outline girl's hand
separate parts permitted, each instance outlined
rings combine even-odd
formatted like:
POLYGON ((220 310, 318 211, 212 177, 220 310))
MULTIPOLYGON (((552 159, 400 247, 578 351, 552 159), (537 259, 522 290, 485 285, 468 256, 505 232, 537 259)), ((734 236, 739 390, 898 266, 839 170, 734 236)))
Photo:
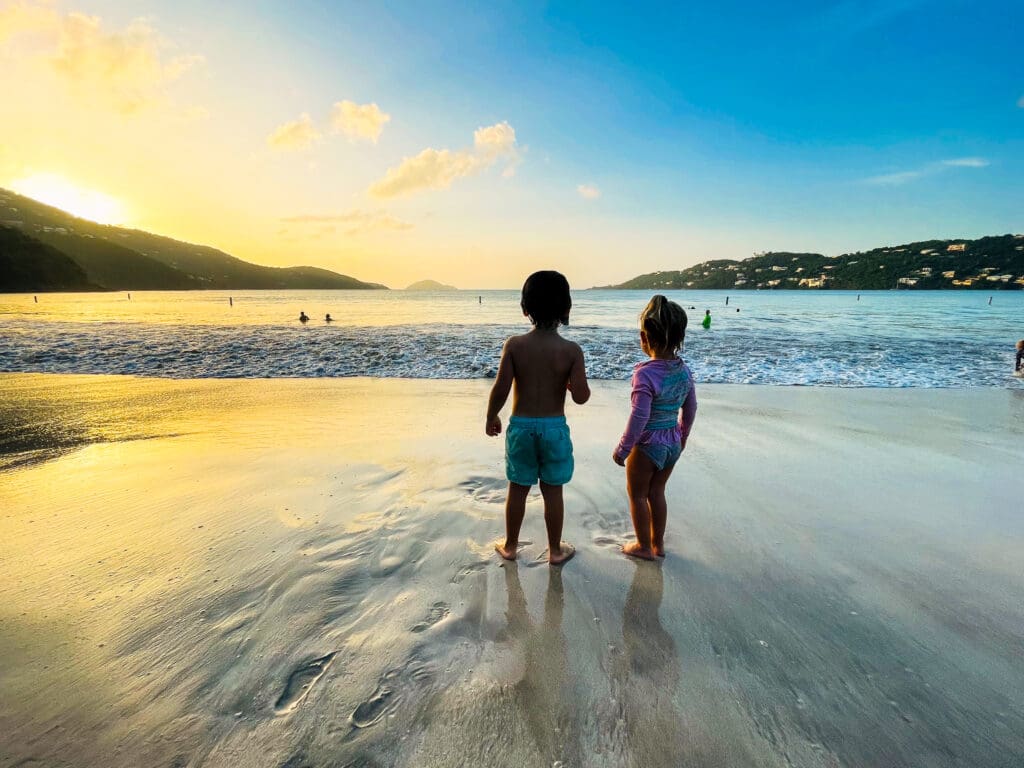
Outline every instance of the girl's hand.
POLYGON ((620 466, 625 466, 625 459, 620 457, 617 453, 613 452, 612 458, 615 463, 620 466))
POLYGON ((486 421, 485 431, 488 436, 496 436, 500 434, 502 429, 501 421, 499 416, 496 416, 486 421))

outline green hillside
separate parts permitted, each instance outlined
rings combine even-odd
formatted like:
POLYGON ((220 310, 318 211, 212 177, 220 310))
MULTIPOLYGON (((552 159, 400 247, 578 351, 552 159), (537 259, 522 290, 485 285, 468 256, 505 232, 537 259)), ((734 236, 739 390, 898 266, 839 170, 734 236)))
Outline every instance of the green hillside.
POLYGON ((187 243, 142 231, 104 225, 75 217, 63 211, 0 188, 0 225, 17 228, 66 254, 83 268, 92 282, 106 289, 286 289, 386 289, 383 285, 365 282, 327 270, 308 266, 277 268, 251 264, 211 247, 187 243))
POLYGON ((89 282, 85 271, 76 263, 58 250, 24 234, 20 230, 0 225, 0 292, 12 293, 21 292, 97 290, 97 286, 89 282))
POLYGON ((1018 290, 1024 288, 1024 235, 1007 234, 976 239, 934 240, 884 247, 832 257, 814 253, 768 252, 742 260, 710 260, 683 270, 649 273, 608 288, 633 289, 838 289, 861 290, 884 289, 1001 289, 1018 290))

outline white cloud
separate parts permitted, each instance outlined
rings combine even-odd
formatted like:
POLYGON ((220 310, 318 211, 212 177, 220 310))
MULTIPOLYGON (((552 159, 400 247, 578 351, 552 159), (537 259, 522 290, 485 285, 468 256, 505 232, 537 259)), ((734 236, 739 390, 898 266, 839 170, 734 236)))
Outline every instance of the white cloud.
POLYGON ((879 186, 899 186, 923 178, 938 175, 955 168, 984 168, 990 164, 987 159, 978 157, 965 157, 930 163, 917 169, 875 176, 863 179, 863 183, 879 186))
POLYGON ((945 166, 977 168, 986 167, 990 164, 988 160, 978 157, 965 157, 942 161, 945 166))
POLYGON ((312 224, 327 225, 340 224, 346 227, 345 234, 353 235, 376 230, 386 230, 399 231, 412 229, 414 225, 396 218, 384 211, 365 211, 358 208, 345 213, 330 215, 321 215, 309 214, 284 217, 280 221, 291 224, 314 225, 312 224))
POLYGON ((922 170, 892 173, 871 177, 864 180, 866 184, 885 186, 898 186, 917 179, 927 174, 922 170))
POLYGON ((391 116, 383 112, 376 103, 360 105, 348 100, 344 100, 333 104, 331 122, 335 131, 343 134, 352 139, 364 139, 376 144, 385 125, 391 120, 391 116))
POLYGON ((267 139, 267 144, 276 149, 288 151, 305 149, 320 139, 321 135, 314 125, 309 114, 303 112, 298 119, 286 123, 278 127, 267 139))
POLYGON ((599 198, 601 195, 601 191, 596 185, 590 184, 579 184, 576 189, 579 195, 585 199, 591 200, 599 198))
POLYGON ((456 179, 478 174, 500 161, 508 163, 504 173, 519 160, 518 147, 514 129, 506 122, 479 128, 474 133, 473 148, 455 150, 426 148, 414 157, 406 158, 397 166, 388 170, 384 178, 369 187, 369 195, 378 198, 390 198, 403 196, 429 189, 447 189, 456 179))
POLYGON ((135 20, 122 30, 109 30, 98 17, 75 12, 63 13, 47 3, 17 2, 0 11, 0 45, 42 62, 80 96, 93 102, 100 101, 125 114, 134 113, 164 97, 166 86, 203 62, 204 57, 194 54, 174 55, 172 46, 144 20, 135 20))

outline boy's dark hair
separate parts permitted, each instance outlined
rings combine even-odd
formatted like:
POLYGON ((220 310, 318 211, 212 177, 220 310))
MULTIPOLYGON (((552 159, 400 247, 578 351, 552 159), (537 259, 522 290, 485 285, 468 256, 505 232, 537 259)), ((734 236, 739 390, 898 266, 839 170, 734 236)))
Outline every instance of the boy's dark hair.
POLYGON ((660 294, 653 297, 640 315, 641 329, 645 332, 649 345, 656 350, 663 352, 677 352, 682 345, 688 320, 686 313, 681 306, 660 294))
POLYGON ((558 324, 568 325, 570 309, 572 305, 568 280, 560 273, 551 269, 532 273, 524 283, 522 290, 521 307, 524 312, 538 328, 549 329, 557 328, 558 324))

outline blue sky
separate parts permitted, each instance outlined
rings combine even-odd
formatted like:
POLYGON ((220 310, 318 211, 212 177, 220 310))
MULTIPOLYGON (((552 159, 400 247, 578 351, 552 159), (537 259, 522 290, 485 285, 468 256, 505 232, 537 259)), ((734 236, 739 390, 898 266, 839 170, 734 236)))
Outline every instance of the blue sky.
MULTIPOLYGON (((651 269, 681 268, 709 257, 742 258, 759 249, 813 250, 830 253, 925 238, 970 236, 1023 230, 1024 64, 1019 45, 1024 9, 1020 2, 785 2, 651 3, 624 8, 596 3, 500 4, 299 2, 83 2, 60 7, 97 16, 113 35, 142 17, 174 51, 196 53, 203 63, 166 86, 166 103, 197 105, 206 117, 187 131, 193 153, 174 156, 184 137, 163 138, 169 160, 164 188, 212 185, 231 197, 216 227, 166 201, 141 203, 138 224, 219 245, 252 260, 312 263, 395 285, 428 276, 468 287, 514 286, 523 271, 539 266, 563 267, 584 284, 614 282, 651 269), (410 171, 403 162, 428 150, 466 153, 473 167, 444 186, 424 186, 391 196, 366 194, 387 173, 410 171), (389 118, 371 143, 333 140, 326 128, 330 106, 341 99, 378 106, 389 118), (397 225, 312 235, 289 221, 278 243, 256 223, 265 219, 351 217, 357 213, 397 225), (267 150, 268 135, 306 114, 314 137, 281 153, 267 150), (507 124, 515 138, 496 149, 473 149, 475 129, 507 124), (211 179, 244 178, 241 187, 211 179)), ((124 179, 112 189, 93 176, 81 180, 130 201, 136 195, 124 179)))

